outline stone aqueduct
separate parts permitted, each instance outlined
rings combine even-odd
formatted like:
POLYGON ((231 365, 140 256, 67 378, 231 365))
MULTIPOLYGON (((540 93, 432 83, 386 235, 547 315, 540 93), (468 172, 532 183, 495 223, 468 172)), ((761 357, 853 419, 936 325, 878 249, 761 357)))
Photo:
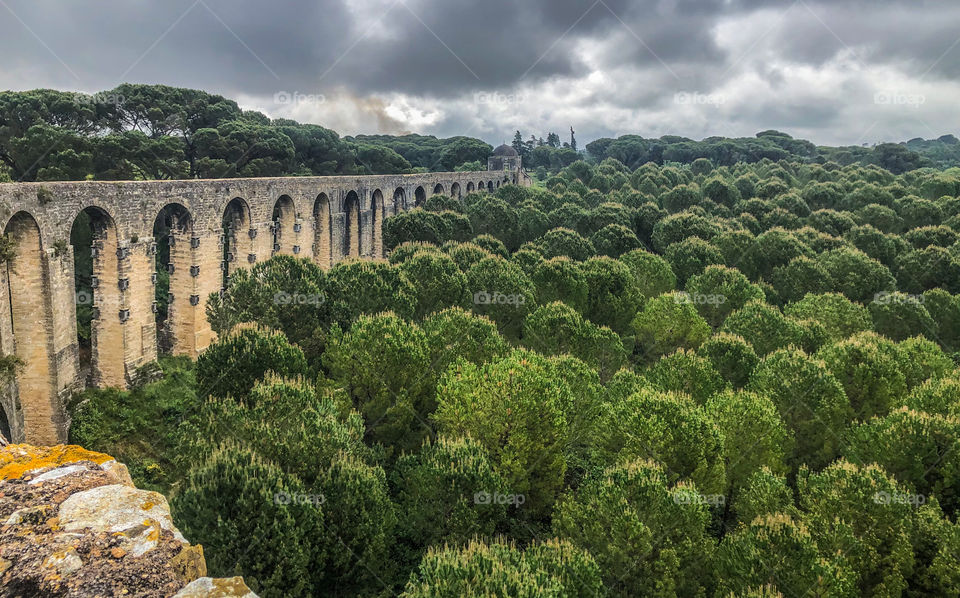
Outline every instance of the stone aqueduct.
POLYGON ((132 381, 138 369, 158 357, 158 329, 155 313, 156 258, 155 221, 161 213, 170 216, 170 307, 163 332, 170 340, 173 353, 195 357, 215 339, 205 316, 206 297, 221 289, 228 273, 281 253, 310 258, 325 268, 347 257, 382 257, 382 219, 420 204, 430 195, 442 193, 456 197, 477 190, 491 191, 505 182, 517 182, 517 171, 405 174, 401 175, 111 182, 0 183, 0 224, 16 246, 15 256, 0 267, 4 295, 0 318, 0 353, 19 357, 21 368, 0 398, 11 441, 50 444, 65 441, 69 421, 64 406, 69 395, 82 386, 76 310, 77 301, 93 301, 90 364, 94 385, 124 387, 132 381), (74 252, 70 242, 72 224, 82 211, 91 217, 92 227, 93 296, 75 292, 74 252))

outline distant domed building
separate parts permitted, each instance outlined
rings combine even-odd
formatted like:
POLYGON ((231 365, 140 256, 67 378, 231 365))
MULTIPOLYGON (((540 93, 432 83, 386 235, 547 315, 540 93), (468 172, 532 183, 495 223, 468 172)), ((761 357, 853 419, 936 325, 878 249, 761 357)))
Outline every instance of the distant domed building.
POLYGON ((505 144, 496 148, 493 153, 488 159, 488 171, 502 171, 519 172, 521 169, 521 158, 517 151, 511 146, 505 144))

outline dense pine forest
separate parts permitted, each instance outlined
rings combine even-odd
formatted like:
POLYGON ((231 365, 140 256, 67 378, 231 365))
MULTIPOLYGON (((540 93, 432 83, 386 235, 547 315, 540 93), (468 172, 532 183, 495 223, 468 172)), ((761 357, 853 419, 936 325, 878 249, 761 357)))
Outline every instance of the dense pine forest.
MULTIPOLYGON (((161 85, 123 84, 113 89, 91 94, 42 89, 20 92, 0 91, 0 181, 123 180, 353 174, 386 174, 431 171, 484 170, 493 146, 479 139, 463 136, 442 139, 421 135, 362 135, 342 137, 326 127, 270 117, 253 110, 242 110, 235 101, 202 91, 161 85)), ((947 168, 960 163, 960 141, 950 134, 931 141, 917 138, 904 143, 884 143, 873 146, 825 147, 770 129, 750 138, 711 137, 698 141, 672 134, 653 139, 634 135, 597 139, 586 144, 587 155, 577 152, 575 137, 563 142, 556 133, 527 138, 517 130, 511 145, 521 154, 526 169, 544 179, 586 156, 598 162, 612 157, 633 171, 649 162, 661 165, 684 165, 704 157, 719 167, 765 160, 827 164, 877 166, 897 174, 924 167, 947 168)))
MULTIPOLYGON (((166 357, 163 378, 130 391, 90 390, 73 398, 71 440, 126 461, 138 484, 168 493, 177 525, 204 548, 212 574, 240 574, 260 596, 885 596, 957 596, 960 591, 960 237, 960 178, 954 137, 869 148, 822 148, 769 131, 749 141, 622 138, 588 143, 586 160, 544 165, 536 185, 454 198, 438 195, 383 222, 388 260, 342 262, 325 271, 305 260, 279 256, 233 276, 223 296, 211 296, 208 316, 220 338, 195 363, 166 357)), ((431 140, 420 159, 394 140, 326 138, 319 127, 263 120, 206 95, 196 111, 158 107, 83 131, 77 118, 30 125, 11 121, 11 102, 34 102, 29 94, 0 94, 0 155, 13 178, 164 177, 169 166, 180 176, 199 176, 230 161, 240 139, 278 139, 286 158, 260 154, 230 175, 354 172, 370 146, 400 168, 452 168, 483 158, 462 150, 469 142, 431 140), (25 173, 31 137, 57 134, 77 143, 25 173), (98 169, 99 152, 82 148, 113 142, 126 158, 122 172, 98 169), (168 149, 157 164, 123 145, 168 149)))

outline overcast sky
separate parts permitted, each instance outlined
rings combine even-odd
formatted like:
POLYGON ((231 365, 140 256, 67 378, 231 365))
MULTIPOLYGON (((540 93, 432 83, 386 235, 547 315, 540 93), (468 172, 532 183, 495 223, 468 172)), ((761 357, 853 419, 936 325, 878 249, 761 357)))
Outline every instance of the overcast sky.
POLYGON ((581 145, 597 137, 622 135, 750 136, 763 129, 777 129, 823 144, 862 144, 960 133, 960 1, 905 0, 345 0, 0 0, 0 89, 22 90, 43 87, 91 92, 112 88, 120 82, 157 83, 204 89, 235 99, 245 108, 323 125, 344 134, 412 132, 442 136, 469 135, 497 144, 511 139, 515 129, 542 137, 552 130, 567 140, 571 124, 581 145))

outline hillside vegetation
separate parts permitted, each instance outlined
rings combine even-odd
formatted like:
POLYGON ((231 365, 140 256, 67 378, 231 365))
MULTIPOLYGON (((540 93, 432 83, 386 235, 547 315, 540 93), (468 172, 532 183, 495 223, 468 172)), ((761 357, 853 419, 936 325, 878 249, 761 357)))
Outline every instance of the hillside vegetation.
POLYGON ((198 359, 189 377, 177 368, 174 383, 190 388, 158 406, 155 386, 129 394, 118 409, 115 396, 90 390, 73 413, 75 439, 95 451, 139 446, 137 439, 159 438, 152 453, 128 451, 130 470, 170 493, 176 525, 205 547, 213 575, 241 574, 261 596, 468 596, 957 596, 960 481, 960 170, 913 169, 898 173, 873 165, 786 160, 720 165, 701 157, 686 165, 630 164, 609 157, 598 164, 576 161, 536 188, 502 187, 494 194, 470 194, 458 201, 441 195, 383 222, 389 261, 345 261, 325 271, 306 261, 280 256, 233 277, 223 298, 212 296, 208 315, 221 338, 198 359), (126 415, 138 402, 149 418, 126 415), (151 460, 146 468, 130 462, 140 454, 151 460), (280 293, 311 300, 277 302, 280 293))

